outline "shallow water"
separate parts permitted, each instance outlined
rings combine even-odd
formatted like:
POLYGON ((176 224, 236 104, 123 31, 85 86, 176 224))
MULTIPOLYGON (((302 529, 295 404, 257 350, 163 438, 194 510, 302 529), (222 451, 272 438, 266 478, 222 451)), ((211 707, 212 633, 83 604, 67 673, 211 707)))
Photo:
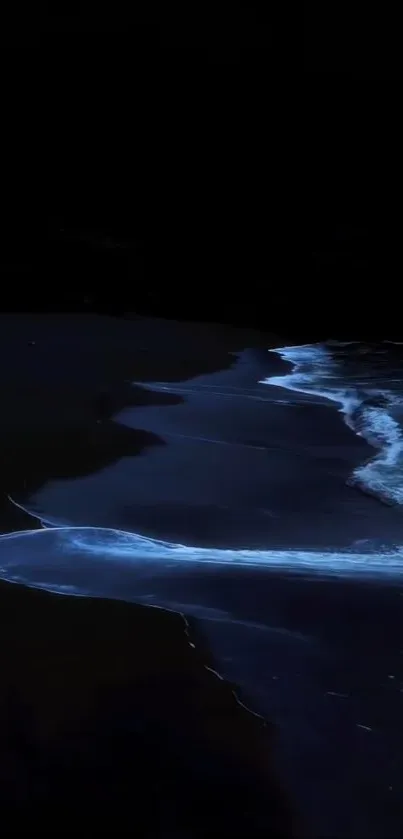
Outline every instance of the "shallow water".
POLYGON ((403 505, 403 359, 399 344, 384 342, 379 345, 366 345, 359 342, 344 342, 330 341, 324 344, 310 345, 302 347, 285 347, 275 351, 285 360, 293 364, 292 372, 286 376, 265 378, 265 383, 282 387, 301 393, 320 396, 335 402, 339 407, 348 426, 378 451, 368 462, 355 468, 351 477, 353 485, 373 494, 381 501, 392 504, 403 505))
MULTIPOLYGON (((220 671, 238 685, 248 704, 278 724, 278 759, 285 779, 306 821, 309 836, 363 837, 400 836, 403 823, 401 804, 403 780, 401 718, 403 697, 402 634, 403 521, 399 505, 389 507, 345 484, 363 468, 379 469, 378 455, 386 459, 400 442, 399 414, 399 359, 395 348, 332 344, 283 349, 276 352, 244 351, 229 370, 178 383, 150 382, 144 388, 181 396, 179 404, 127 408, 114 417, 117 423, 155 433, 166 444, 123 459, 95 474, 77 479, 49 481, 37 493, 12 499, 33 517, 36 530, 0 537, 1 577, 69 594, 116 597, 177 610, 196 618, 209 640, 220 671), (388 404, 373 404, 380 396, 388 404)), ((388 464, 398 483, 398 457, 388 464)))

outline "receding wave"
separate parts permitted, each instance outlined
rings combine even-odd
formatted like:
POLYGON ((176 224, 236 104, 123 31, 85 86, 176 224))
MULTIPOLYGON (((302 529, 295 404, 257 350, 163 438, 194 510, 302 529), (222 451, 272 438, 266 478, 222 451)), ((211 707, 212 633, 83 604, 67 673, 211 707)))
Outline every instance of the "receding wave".
MULTIPOLYGON (((174 603, 196 617, 204 613, 207 620, 224 621, 228 616, 211 612, 211 603, 185 603, 180 591, 185 569, 187 578, 202 567, 219 566, 221 573, 233 573, 234 569, 254 568, 267 573, 362 579, 401 583, 403 576, 403 546, 386 549, 380 544, 374 551, 366 541, 341 552, 332 550, 262 550, 205 548, 154 539, 134 533, 110 528, 71 526, 60 520, 40 516, 16 504, 35 520, 38 529, 0 535, 0 579, 77 596, 112 597, 163 606, 174 602, 165 581, 177 575, 178 589, 174 603)), ((288 375, 267 378, 262 382, 336 403, 346 422, 356 433, 364 437, 378 451, 372 459, 355 470, 350 481, 389 503, 403 504, 403 441, 399 424, 390 409, 400 401, 401 379, 396 379, 399 389, 375 387, 382 379, 361 382, 356 374, 347 373, 343 358, 337 352, 350 352, 350 343, 323 344, 273 349, 294 367, 288 375)))
MULTIPOLYGON (((344 360, 338 357, 338 351, 360 343, 330 341, 325 344, 317 344, 294 347, 284 347, 269 351, 277 353, 294 367, 288 375, 266 378, 262 383, 278 386, 299 393, 318 396, 337 403, 347 425, 379 452, 367 462, 356 468, 347 483, 390 505, 403 505, 403 438, 401 426, 392 415, 393 409, 403 405, 402 395, 394 388, 382 385, 381 378, 363 380, 357 375, 346 376, 344 360)), ((403 377, 391 379, 394 384, 402 385, 403 377)), ((372 350, 363 347, 361 351, 363 356, 372 350)))
MULTIPOLYGON (((46 530, 36 530, 0 536, 0 578, 6 581, 32 586, 63 594, 114 598, 151 603, 162 606, 167 604, 167 582, 176 577, 181 588, 185 569, 187 577, 206 565, 220 566, 220 573, 233 573, 235 569, 257 568, 266 573, 298 574, 321 577, 354 578, 382 581, 401 584, 403 577, 403 549, 373 552, 347 551, 343 552, 276 550, 221 550, 193 547, 151 539, 136 534, 110 529, 87 527, 56 527, 46 530)), ((209 609, 212 605, 207 601, 198 605, 197 610, 209 609)), ((191 602, 187 610, 192 615, 191 602)))

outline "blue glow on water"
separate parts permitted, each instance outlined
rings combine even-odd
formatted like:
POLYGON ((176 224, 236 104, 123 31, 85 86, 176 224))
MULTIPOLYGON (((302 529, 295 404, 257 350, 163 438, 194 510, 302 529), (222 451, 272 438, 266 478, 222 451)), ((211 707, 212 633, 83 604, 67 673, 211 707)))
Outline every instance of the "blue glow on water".
POLYGON ((319 397, 337 403, 347 426, 377 450, 376 455, 368 462, 356 468, 351 477, 351 483, 388 504, 403 505, 403 435, 401 426, 391 415, 391 408, 403 405, 401 392, 403 381, 400 369, 394 383, 398 388, 391 388, 391 382, 377 377, 375 371, 372 379, 366 380, 364 391, 358 375, 347 379, 344 365, 337 362, 337 347, 344 346, 335 341, 319 344, 279 348, 272 351, 293 366, 291 372, 283 376, 275 376, 264 379, 260 383, 284 388, 301 394, 319 397), (379 404, 379 396, 383 397, 384 404, 379 404))
MULTIPOLYGON (((67 522, 37 515, 17 504, 24 511, 39 522, 41 528, 0 536, 0 577, 5 580, 27 584, 58 592, 123 598, 135 600, 152 596, 162 603, 165 599, 158 586, 144 587, 145 582, 171 577, 184 571, 189 575, 195 570, 213 565, 229 573, 235 569, 259 568, 262 573, 300 574, 316 577, 356 578, 400 583, 403 578, 403 548, 397 547, 392 550, 365 551, 297 550, 278 549, 273 550, 206 548, 159 540, 113 528, 72 526, 67 522)), ((275 351, 294 366, 290 374, 266 379, 260 382, 337 401, 346 417, 357 404, 356 390, 344 387, 339 379, 339 370, 328 348, 320 345, 310 345, 303 347, 284 347, 275 351)), ((170 385, 157 383, 157 388, 171 389, 170 385)))
POLYGON ((0 577, 5 580, 31 585, 54 591, 101 596, 114 596, 135 600, 146 593, 142 587, 147 580, 158 598, 157 579, 196 569, 213 564, 230 572, 237 568, 257 568, 268 573, 306 574, 320 577, 355 578, 374 580, 403 581, 403 550, 373 553, 277 550, 227 550, 193 547, 146 538, 140 535, 106 528, 78 527, 54 527, 49 529, 7 534, 0 537, 0 577))

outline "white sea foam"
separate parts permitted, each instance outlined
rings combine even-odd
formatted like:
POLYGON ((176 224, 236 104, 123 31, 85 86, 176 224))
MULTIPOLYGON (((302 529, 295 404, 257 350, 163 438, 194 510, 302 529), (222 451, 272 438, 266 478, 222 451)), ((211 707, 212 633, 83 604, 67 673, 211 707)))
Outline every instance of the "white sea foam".
MULTIPOLYGON (((235 568, 257 568, 267 573, 289 573, 323 577, 356 578, 403 584, 403 548, 373 552, 345 551, 341 552, 280 550, 225 550, 194 547, 152 539, 132 533, 110 529, 87 527, 56 527, 51 529, 9 534, 0 537, 0 579, 61 593, 118 598, 149 603, 151 591, 153 603, 162 605, 167 602, 163 581, 178 574, 181 580, 185 567, 188 573, 212 564, 232 573, 235 568)), ((197 607, 209 607, 208 602, 197 607)))
MULTIPOLYGON (((298 347, 284 347, 269 351, 278 353, 283 359, 293 365, 292 371, 284 376, 276 376, 265 379, 262 383, 277 386, 301 393, 319 396, 337 403, 346 423, 354 431, 380 452, 367 463, 355 469, 349 483, 377 497, 388 504, 403 504, 403 437, 400 425, 391 415, 390 409, 402 403, 401 395, 386 388, 372 387, 369 380, 364 392, 356 380, 346 379, 343 366, 331 350, 338 342, 328 342, 324 344, 315 344, 298 347), (383 404, 375 403, 382 400, 383 404)), ((346 346, 355 342, 343 342, 337 346, 346 346)))
POLYGON ((276 376, 265 379, 261 383, 282 387, 296 392, 318 396, 332 401, 340 405, 339 409, 345 416, 346 422, 350 424, 352 415, 362 402, 362 398, 356 389, 342 384, 339 367, 326 346, 318 344, 293 347, 287 347, 279 348, 269 351, 277 353, 286 361, 290 362, 293 366, 292 372, 284 376, 276 376))
MULTIPOLYGON (((391 582, 401 585, 403 581, 403 548, 369 550, 366 544, 355 544, 351 551, 245 550, 229 550, 195 547, 148 538, 138 534, 105 528, 65 526, 63 522, 33 514, 47 528, 0 535, 0 578, 64 594, 116 597, 141 602, 149 602, 152 596, 153 605, 166 605, 168 601, 163 581, 178 573, 180 579, 185 568, 190 573, 204 565, 220 566, 223 572, 232 573, 235 568, 255 568, 265 573, 287 573, 322 577, 355 578, 391 582)), ((301 347, 286 347, 274 350, 294 366, 289 375, 267 378, 263 383, 323 398, 337 403, 348 425, 364 437, 378 450, 372 461, 355 470, 354 479, 364 487, 370 487, 376 495, 403 504, 403 441, 399 424, 386 408, 371 404, 371 397, 385 396, 392 402, 392 394, 385 390, 359 386, 351 377, 345 378, 343 364, 335 356, 336 350, 324 345, 308 345, 301 347)), ((190 604, 188 610, 200 613, 210 604, 190 604)), ((210 612, 207 619, 223 621, 226 616, 210 612)), ((177 607, 187 605, 178 600, 177 607)))

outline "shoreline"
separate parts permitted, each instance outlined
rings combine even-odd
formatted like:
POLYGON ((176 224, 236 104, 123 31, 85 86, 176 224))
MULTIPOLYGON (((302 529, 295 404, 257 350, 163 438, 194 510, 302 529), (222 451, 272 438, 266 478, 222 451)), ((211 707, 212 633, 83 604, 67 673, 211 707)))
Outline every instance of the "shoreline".
POLYGON ((13 638, 13 645, 1 645, 2 682, 0 690, 2 756, 0 766, 3 781, 0 797, 4 825, 17 830, 21 806, 36 829, 50 828, 54 817, 48 808, 51 802, 61 808, 70 827, 86 813, 94 825, 132 824, 134 800, 136 804, 136 822, 141 824, 145 837, 159 835, 157 827, 160 818, 164 829, 204 831, 214 821, 224 836, 230 836, 237 822, 247 828, 251 821, 252 835, 261 836, 260 830, 286 837, 293 834, 293 817, 272 768, 272 732, 268 725, 233 696, 231 685, 215 674, 205 639, 202 650, 191 626, 179 613, 120 601, 62 596, 0 581, 2 638, 13 638), (167 811, 164 790, 175 805, 167 811), (21 625, 20 614, 31 627, 29 634, 21 625), (245 800, 249 803, 245 822, 245 800))
MULTIPOLYGON (((154 389, 149 379, 137 387, 125 389, 125 408, 97 425, 94 411, 92 426, 70 433, 43 434, 41 446, 36 432, 30 435, 7 437, 7 454, 3 456, 3 487, 8 474, 7 490, 15 502, 30 509, 29 498, 33 515, 46 520, 47 497, 54 498, 54 492, 37 489, 49 480, 65 486, 66 498, 60 496, 61 507, 71 511, 71 521, 57 515, 57 509, 48 508, 50 523, 74 526, 110 527, 170 542, 182 542, 192 547, 242 548, 264 550, 340 551, 365 538, 378 546, 383 534, 393 543, 402 543, 402 522, 398 510, 348 485, 348 479, 373 453, 373 448, 344 422, 336 401, 304 394, 290 405, 291 392, 279 387, 267 387, 265 403, 249 401, 254 393, 260 401, 266 388, 258 383, 260 370, 267 368, 267 339, 264 349, 246 353, 241 363, 227 353, 230 366, 185 380, 184 388, 175 375, 173 383, 154 389), (228 394, 214 416, 215 437, 221 424, 225 441, 231 424, 231 401, 247 385, 240 418, 250 405, 253 438, 250 451, 208 445, 209 441, 192 439, 203 405, 198 401, 202 393, 212 399, 217 389, 228 394), (226 509, 225 491, 211 485, 208 506, 198 492, 191 475, 207 467, 206 456, 223 465, 221 471, 233 468, 233 456, 244 458, 246 474, 250 468, 261 470, 261 499, 255 502, 256 511, 248 510, 248 500, 240 493, 226 509), (178 502, 157 490, 161 468, 171 481, 179 462, 188 463, 189 479, 178 502), (119 491, 126 461, 141 453, 131 474, 133 505, 128 507, 126 495, 119 491), (92 508, 88 501, 95 489, 113 500, 104 508, 92 508), (149 500, 145 496, 142 475, 155 475, 156 486, 149 500), (172 409, 183 417, 173 436, 166 434, 172 409), (264 410, 263 420, 258 421, 258 407, 264 410), (82 499, 77 508, 80 486, 82 499), (37 493, 39 506, 34 507, 37 493)), ((3 533, 33 527, 32 521, 5 500, 0 516, 0 527, 3 533)), ((275 365, 280 375, 290 363, 279 358, 275 365)), ((111 409, 123 404, 112 400, 111 409)))
MULTIPOLYGON (((140 426, 159 440, 160 445, 149 447, 135 463, 130 457, 111 464, 102 471, 87 473, 71 482, 63 479, 31 496, 31 504, 15 493, 12 499, 44 519, 55 525, 105 527, 140 534, 144 537, 201 548, 267 550, 342 551, 363 539, 401 544, 403 521, 398 511, 345 485, 354 469, 365 461, 372 447, 343 423, 329 400, 320 405, 309 403, 289 405, 265 402, 263 424, 269 438, 274 434, 276 445, 271 449, 249 448, 210 444, 187 436, 200 415, 197 394, 189 394, 175 408, 185 420, 180 419, 179 436, 163 435, 167 426, 164 405, 140 405, 128 411, 135 427, 140 426), (242 478, 252 468, 256 484, 253 507, 248 503, 242 478), (208 504, 194 478, 198 473, 208 480, 208 504), (228 469, 233 476, 229 497, 226 489, 228 469), (128 505, 125 487, 130 480, 132 503, 128 505), (216 481, 212 484, 209 475, 214 464, 218 472, 216 481), (235 454, 241 471, 235 481, 235 454), (168 477, 163 485, 158 478, 162 471, 168 477), (182 477, 175 475, 181 463, 182 477), (68 521, 62 511, 69 510, 68 521)), ((231 400, 221 400, 223 415, 214 413, 215 432, 227 426, 231 400)), ((255 403, 245 400, 246 410, 252 410, 258 443, 267 446, 264 437, 260 442, 255 403)), ((123 428, 133 433, 125 421, 123 428)))
MULTIPOLYGON (((122 320, 99 315, 81 314, 6 314, 0 316, 0 353, 9 361, 0 370, 0 387, 2 395, 2 412, 0 418, 0 531, 7 532, 8 509, 6 495, 36 492, 50 478, 71 478, 100 471, 121 457, 135 455, 151 446, 164 445, 158 436, 139 430, 124 429, 110 418, 125 407, 148 404, 166 405, 175 400, 164 394, 148 394, 139 388, 132 387, 132 382, 164 377, 166 381, 186 380, 195 376, 231 367, 235 360, 234 353, 249 345, 263 348, 271 337, 251 330, 208 324, 182 323, 142 317, 122 320)), ((24 517, 13 510, 9 527, 18 530, 25 525, 24 517)))
MULTIPOLYGON (((363 473, 372 469, 375 473, 377 463, 382 457, 386 459, 396 443, 396 435, 399 427, 393 417, 393 406, 375 403, 375 408, 382 408, 383 424, 389 425, 389 437, 382 429, 381 433, 382 443, 371 442, 374 433, 372 429, 364 426, 363 430, 355 429, 356 413, 371 407, 371 397, 361 397, 361 402, 352 396, 336 397, 329 391, 325 396, 325 391, 317 390, 317 398, 337 406, 338 413, 342 415, 344 425, 357 437, 366 443, 370 452, 363 462, 356 465, 345 481, 346 486, 369 498, 376 500, 381 505, 401 509, 403 505, 403 500, 399 501, 394 494, 390 492, 385 484, 385 479, 381 481, 375 477, 375 482, 368 477, 364 480, 363 473)), ((285 347, 270 351, 279 355, 285 363, 291 367, 290 372, 280 377, 273 376, 267 381, 276 387, 276 378, 280 378, 283 382, 280 388, 302 395, 303 398, 310 395, 315 396, 316 390, 312 390, 307 383, 307 390, 291 384, 293 377, 298 378, 300 368, 304 366, 303 362, 287 358, 287 351, 292 347, 285 347), (289 385, 284 384, 284 379, 289 379, 289 385)), ((315 362, 313 359, 311 376, 313 388, 315 383, 315 362)), ((305 347, 313 347, 313 344, 305 347)))
MULTIPOLYGON (((177 743, 184 772, 168 797, 180 809, 189 802, 195 818, 205 809, 201 835, 209 834, 217 811, 223 814, 219 832, 228 836, 228 813, 236 830, 253 835, 237 818, 238 806, 243 813, 245 798, 240 780, 231 787, 235 772, 243 778, 251 765, 251 735, 237 735, 229 724, 229 705, 219 704, 218 712, 195 676, 188 691, 188 669, 175 664, 182 648, 171 627, 183 627, 181 615, 189 616, 196 655, 207 676, 229 696, 234 685, 240 700, 275 724, 275 741, 258 737, 263 762, 275 751, 276 767, 310 835, 372 835, 374 821, 392 836, 401 775, 399 739, 401 662, 399 647, 402 585, 384 575, 372 580, 314 574, 271 569, 269 574, 248 565, 174 564, 172 554, 155 562, 139 554, 138 566, 131 550, 126 569, 127 544, 116 557, 109 541, 98 563, 99 533, 74 543, 73 549, 50 528, 24 540, 11 536, 5 555, 19 581, 6 588, 0 620, 9 613, 15 623, 4 632, 3 655, 9 656, 11 685, 21 678, 16 648, 33 652, 25 661, 35 670, 42 647, 35 634, 47 613, 41 606, 38 620, 26 603, 33 597, 50 597, 57 606, 42 644, 52 644, 56 661, 45 665, 50 678, 47 713, 39 716, 45 727, 61 713, 66 677, 77 660, 79 675, 68 682, 68 696, 72 695, 70 725, 75 731, 72 755, 83 790, 93 776, 98 788, 89 791, 96 817, 104 822, 96 776, 95 741, 107 715, 109 744, 103 740, 98 754, 124 781, 129 777, 130 801, 117 804, 133 821, 133 755, 141 755, 134 768, 145 784, 140 791, 148 817, 158 811, 160 798, 150 802, 150 789, 165 789, 171 774, 155 776, 163 756, 171 768, 177 743), (53 581, 59 563, 58 579, 65 589, 60 595, 21 586, 21 571, 29 567, 39 582, 53 581), (113 671, 100 712, 91 703, 91 678, 108 672, 113 671), (145 690, 131 689, 126 680, 141 652, 145 690), (88 586, 92 580, 95 597, 69 596, 68 584, 88 586), (150 666, 152 655, 146 641, 153 625, 155 663, 162 655, 164 668, 150 666), (239 737, 246 744, 239 760, 227 759, 239 737), (136 707, 134 732, 125 733, 132 699, 136 707), (57 628, 68 610, 64 647, 57 628), (81 738, 81 719, 86 716, 94 727, 81 738), (213 758, 210 762, 203 743, 207 726, 213 758), (132 621, 138 622, 128 644, 122 639, 132 621), (350 799, 348 791, 358 776, 362 785, 350 799), (123 680, 123 688, 115 693, 114 678, 123 680), (80 765, 81 754, 90 753, 89 762, 80 765), (92 631, 94 647, 86 644, 92 631)), ((101 500, 91 490, 114 496, 125 471, 114 473, 117 453, 123 463, 134 447, 144 446, 126 475, 132 507, 127 513, 129 523, 136 524, 133 512, 152 527, 188 526, 189 537, 207 538, 206 522, 211 521, 215 538, 217 510, 203 508, 203 493, 217 505, 233 504, 225 520, 228 532, 242 536, 242 511, 256 486, 249 510, 265 501, 258 518, 266 539, 299 549, 311 538, 323 547, 329 540, 329 524, 338 540, 357 540, 356 553, 366 554, 369 538, 376 555, 382 534, 393 535, 400 525, 394 512, 344 486, 344 474, 355 459, 361 464, 369 445, 337 418, 329 400, 289 400, 290 391, 259 387, 253 377, 266 363, 268 344, 246 355, 239 375, 227 342, 219 351, 206 326, 204 338, 187 335, 166 350, 166 325, 159 346, 137 357, 138 371, 134 381, 157 379, 162 390, 146 394, 138 387, 130 409, 134 427, 119 427, 106 408, 100 424, 92 402, 75 402, 67 432, 62 403, 53 406, 60 414, 55 435, 44 428, 25 439, 30 417, 21 385, 13 405, 24 409, 15 441, 23 442, 37 468, 59 474, 78 510, 84 505, 84 521, 101 500), (194 352, 184 366, 201 380, 174 393, 184 350, 193 345, 200 359, 207 353, 210 369, 197 373, 194 352), (191 435, 204 430, 196 424, 203 423, 207 433, 232 444, 211 446, 211 462, 206 455, 206 443, 196 444, 191 435), (167 430, 190 437, 174 444, 163 438, 167 430), (205 469, 205 477, 192 492, 196 466, 205 469), (212 376, 211 367, 225 357, 230 363, 212 376), (187 481, 180 488, 177 476, 188 462, 187 481), (68 479, 73 465, 89 477, 68 479), (239 473, 234 472, 235 451, 244 458, 239 473), (73 417, 88 423, 73 434, 73 417), (223 489, 233 492, 236 484, 241 494, 223 498, 223 489), (176 487, 178 507, 168 506, 176 487), (255 444, 273 448, 257 454, 255 444)), ((98 370, 96 395, 106 389, 102 368, 111 340, 100 336, 88 362, 88 336, 78 336, 72 359, 66 354, 64 374, 98 370)), ((67 738, 59 737, 60 748, 38 751, 38 736, 24 741, 28 727, 24 710, 18 732, 32 766, 42 757, 46 768, 71 759, 67 738)), ((124 339, 117 349, 110 369, 121 383, 121 358, 132 351, 124 339)), ((251 810, 266 820, 272 805, 265 794, 251 810)), ((258 797, 262 778, 253 771, 248 775, 258 797)), ((60 811, 66 810, 65 792, 75 788, 60 784, 60 811)), ((26 757, 8 752, 19 773, 26 757)), ((59 509, 73 515, 74 509, 61 498, 59 509)), ((45 364, 42 387, 53 387, 45 364)), ((36 671, 26 695, 41 684, 36 671)), ((8 454, 9 476, 13 477, 14 459, 8 454)), ((91 818, 91 800, 80 803, 91 818)), ((80 393, 79 382, 72 381, 70 393, 80 393)), ((151 343, 162 332, 148 331, 151 343)), ((21 708, 11 697, 6 708, 21 708)), ((293 835, 286 827, 273 835, 293 835)), ((250 520, 250 532, 256 532, 257 520, 250 520)), ((113 393, 112 411, 120 402, 113 393)), ((284 361, 273 364, 281 372, 284 361)))

